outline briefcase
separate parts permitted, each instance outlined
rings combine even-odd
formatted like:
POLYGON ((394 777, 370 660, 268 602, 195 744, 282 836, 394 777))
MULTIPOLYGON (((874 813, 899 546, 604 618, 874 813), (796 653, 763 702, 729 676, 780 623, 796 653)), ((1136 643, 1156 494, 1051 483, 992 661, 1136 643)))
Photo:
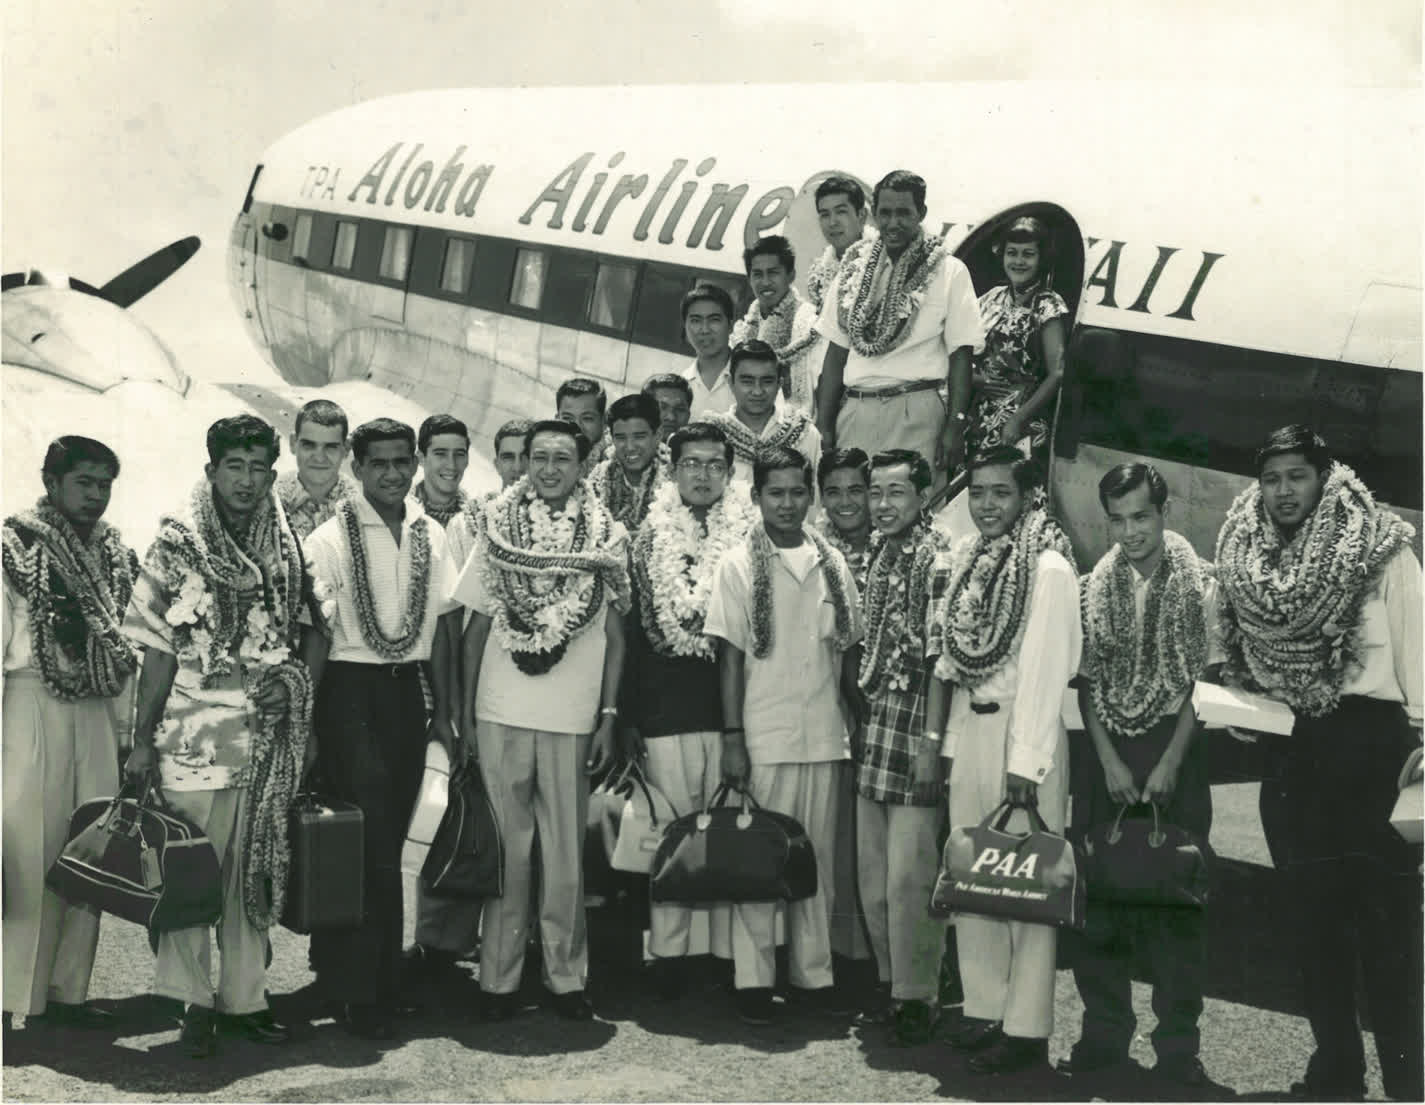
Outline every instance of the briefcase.
POLYGON ((792 817, 760 807, 744 788, 740 807, 724 805, 731 788, 723 783, 714 794, 706 810, 674 819, 664 834, 650 868, 652 902, 698 903, 796 901, 816 894, 819 880, 813 846, 803 827, 792 817))
POLYGON ((281 924, 294 932, 307 933, 318 928, 355 926, 363 920, 364 884, 364 816, 358 805, 310 792, 300 792, 294 800, 289 813, 289 839, 291 858, 286 899, 281 924))
POLYGON ((1124 804, 1113 822, 1090 826, 1079 843, 1082 871, 1089 899, 1130 905, 1171 906, 1202 908, 1207 904, 1210 892, 1210 875, 1202 843, 1180 826, 1162 822, 1157 805, 1151 802, 1152 820, 1142 816, 1127 817, 1130 807, 1124 804))

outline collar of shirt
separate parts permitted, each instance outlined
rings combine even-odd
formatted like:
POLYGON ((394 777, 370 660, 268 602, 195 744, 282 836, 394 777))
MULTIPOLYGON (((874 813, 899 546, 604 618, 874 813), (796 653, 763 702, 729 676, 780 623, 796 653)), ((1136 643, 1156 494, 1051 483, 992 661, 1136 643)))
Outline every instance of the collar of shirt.
POLYGON ((710 388, 704 381, 696 358, 684 375, 694 387, 708 393, 715 392, 724 386, 730 390, 731 384, 730 368, 731 364, 731 355, 729 351, 727 362, 710 388))
MULTIPOLYGON (((386 523, 375 510, 364 494, 358 494, 351 499, 358 523, 364 528, 372 527, 387 529, 386 523)), ((425 512, 418 501, 409 496, 404 501, 405 511, 401 526, 403 534, 408 531, 417 519, 425 516, 425 512)))

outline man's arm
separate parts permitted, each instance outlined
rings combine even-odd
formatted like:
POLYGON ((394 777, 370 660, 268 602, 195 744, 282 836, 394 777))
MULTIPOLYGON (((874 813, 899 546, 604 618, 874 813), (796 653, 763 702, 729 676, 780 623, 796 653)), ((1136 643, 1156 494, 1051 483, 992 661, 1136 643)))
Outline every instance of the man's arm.
POLYGON ((743 707, 745 699, 745 654, 741 649, 723 639, 719 644, 720 668, 720 685, 724 722, 721 750, 721 775, 725 781, 736 784, 746 783, 750 773, 750 762, 747 751, 743 721, 743 707))
MULTIPOLYGON (((1097 713, 1090 687, 1085 679, 1077 689, 1081 715, 1091 739, 1103 773, 1110 798, 1119 805, 1136 803, 1141 799, 1133 774, 1118 754, 1107 731, 1097 713)), ((1191 701, 1189 697, 1187 708, 1191 715, 1191 701)))
POLYGON ((848 348, 828 341, 817 389, 817 427, 820 432, 823 449, 833 449, 836 445, 836 422, 842 398, 844 371, 849 354, 848 348))
POLYGON ((610 607, 605 616, 605 651, 599 713, 592 739, 587 768, 596 772, 612 759, 617 712, 625 652, 625 638, 623 618, 618 612, 610 607))
POLYGON ((859 684, 859 673, 861 665, 863 646, 859 641, 843 652, 839 679, 841 700, 847 712, 846 723, 850 738, 852 760, 859 762, 863 751, 865 726, 869 711, 866 697, 859 684))
POLYGON ((964 461, 964 434, 970 395, 971 350, 967 344, 954 349, 949 355, 947 370, 947 407, 936 463, 940 470, 958 466, 964 461))
POLYGON ((463 608, 458 607, 441 615, 437 621, 431 660, 431 688, 433 703, 432 734, 445 748, 450 760, 454 762, 459 751, 456 742, 457 711, 460 702, 459 687, 459 664, 457 652, 461 638, 460 623, 463 616, 463 608))
POLYGON ((136 781, 156 772, 157 759, 154 741, 156 730, 161 720, 178 668, 178 661, 175 655, 150 647, 145 650, 138 685, 133 747, 125 766, 125 776, 136 781))
POLYGON ((1173 736, 1147 779, 1142 796, 1144 800, 1163 805, 1169 802, 1175 790, 1180 767, 1187 751, 1199 728, 1189 693, 1179 710, 1173 736))
MULTIPOLYGON (((311 678, 314 700, 323 677, 331 643, 329 638, 317 627, 309 625, 301 625, 300 658, 308 669, 311 678)), ((308 735, 307 746, 304 758, 304 774, 310 771, 316 761, 318 747, 316 730, 314 725, 308 735)))
POLYGON ((460 693, 463 703, 460 718, 460 730, 468 752, 474 753, 477 747, 475 740, 476 723, 475 712, 476 694, 480 676, 484 652, 491 627, 491 617, 487 614, 473 612, 462 637, 462 677, 459 683, 460 693))

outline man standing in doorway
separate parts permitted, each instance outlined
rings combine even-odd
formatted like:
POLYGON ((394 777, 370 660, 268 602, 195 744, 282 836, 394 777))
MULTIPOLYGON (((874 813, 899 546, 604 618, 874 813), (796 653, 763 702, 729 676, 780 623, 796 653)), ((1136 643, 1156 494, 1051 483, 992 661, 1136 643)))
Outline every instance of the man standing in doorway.
POLYGON ((817 185, 814 195, 821 233, 827 244, 823 252, 811 265, 806 278, 807 297, 819 314, 823 308, 826 292, 836 275, 846 251, 864 236, 867 214, 866 201, 862 185, 849 177, 832 175, 817 185))
POLYGON ((682 373, 692 389, 691 418, 700 420, 709 414, 725 412, 732 404, 730 369, 730 336, 735 310, 731 295, 723 288, 711 283, 699 283, 684 295, 681 305, 681 317, 687 342, 695 350, 695 361, 682 373))

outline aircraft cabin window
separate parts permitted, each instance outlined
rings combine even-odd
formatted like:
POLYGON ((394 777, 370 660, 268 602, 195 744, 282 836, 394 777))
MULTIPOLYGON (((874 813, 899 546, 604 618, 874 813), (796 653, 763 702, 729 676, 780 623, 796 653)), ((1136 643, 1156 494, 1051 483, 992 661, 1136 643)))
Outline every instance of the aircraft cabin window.
POLYGON ((384 279, 404 282, 409 268, 413 235, 412 228, 392 226, 385 229, 382 251, 379 264, 379 276, 384 279))
POLYGON ((546 272, 546 253, 537 249, 521 248, 517 253, 513 279, 509 297, 510 304, 532 310, 538 310, 541 302, 546 272))
POLYGON ((450 238, 446 244, 442 265, 439 287, 441 291, 456 295, 464 295, 468 287, 475 253, 475 242, 458 238, 450 238))
POLYGON ((294 261, 305 261, 309 259, 313 221, 311 213, 299 213, 296 217, 293 230, 291 256, 294 261))
POLYGON ((594 325, 622 331, 626 329, 630 318, 638 269, 633 265, 599 262, 593 295, 589 310, 589 321, 594 325))
POLYGON ((353 266, 356 248, 358 226, 355 222, 340 221, 337 226, 331 265, 333 269, 350 270, 353 266))

